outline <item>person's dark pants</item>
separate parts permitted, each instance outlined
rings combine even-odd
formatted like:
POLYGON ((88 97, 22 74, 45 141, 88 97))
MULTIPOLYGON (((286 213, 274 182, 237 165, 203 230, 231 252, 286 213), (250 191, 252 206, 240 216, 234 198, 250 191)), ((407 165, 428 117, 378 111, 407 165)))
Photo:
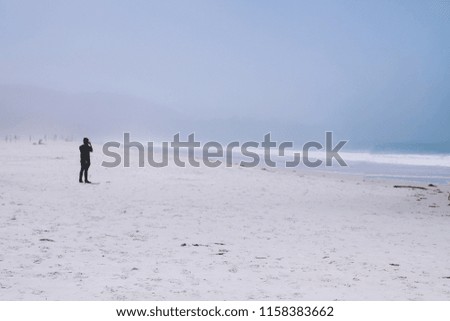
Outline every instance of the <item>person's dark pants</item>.
POLYGON ((84 178, 86 183, 88 180, 88 170, 90 166, 90 161, 81 161, 81 169, 79 175, 79 181, 82 182, 82 179, 84 173, 84 178))

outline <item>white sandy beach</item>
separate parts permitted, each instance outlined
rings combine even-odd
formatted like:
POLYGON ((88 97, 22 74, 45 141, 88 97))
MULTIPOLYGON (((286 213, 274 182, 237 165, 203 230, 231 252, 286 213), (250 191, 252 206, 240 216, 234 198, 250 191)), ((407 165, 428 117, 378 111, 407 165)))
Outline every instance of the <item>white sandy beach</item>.
POLYGON ((446 185, 420 190, 392 188, 401 181, 366 180, 361 177, 309 171, 234 167, 200 168, 106 168, 101 167, 102 154, 99 146, 95 146, 90 173, 94 185, 78 184, 79 156, 77 143, 51 143, 40 145, 2 142, 0 152, 0 300, 450 300, 450 207, 447 199, 450 186, 446 185))

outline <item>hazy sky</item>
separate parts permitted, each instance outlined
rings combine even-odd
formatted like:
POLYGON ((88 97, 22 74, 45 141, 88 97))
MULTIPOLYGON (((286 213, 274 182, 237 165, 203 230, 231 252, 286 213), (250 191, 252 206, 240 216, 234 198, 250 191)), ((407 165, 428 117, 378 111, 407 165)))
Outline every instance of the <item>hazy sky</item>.
POLYGON ((181 111, 204 119, 223 118, 236 118, 295 123, 304 123, 338 131, 352 139, 391 141, 444 141, 450 139, 450 46, 450 2, 437 0, 425 1, 169 1, 12 1, 0 1, 0 84, 32 85, 71 93, 100 91, 137 96, 157 105, 181 111))

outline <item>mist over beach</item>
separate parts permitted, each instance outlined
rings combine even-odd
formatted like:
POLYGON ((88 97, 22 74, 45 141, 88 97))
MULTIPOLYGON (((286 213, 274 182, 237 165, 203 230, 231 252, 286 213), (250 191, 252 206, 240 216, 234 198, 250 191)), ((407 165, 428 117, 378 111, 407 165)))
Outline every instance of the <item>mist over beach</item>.
POLYGON ((3 71, 0 76, 1 110, 6 116, 0 120, 2 134, 45 135, 62 134, 84 136, 101 139, 118 139, 125 130, 145 140, 175 135, 177 131, 194 132, 208 140, 259 139, 269 131, 279 139, 299 142, 321 138, 326 130, 331 130, 344 139, 351 140, 347 148, 405 150, 418 153, 429 148, 431 152, 449 153, 448 120, 450 116, 448 92, 449 73, 448 54, 448 4, 442 1, 382 2, 361 3, 325 1, 320 3, 285 1, 280 5, 270 1, 260 3, 224 2, 138 1, 131 5, 118 1, 59 3, 1 2, 3 48, 0 65, 3 71))
POLYGON ((450 99, 448 87, 450 80, 450 5, 448 1, 160 1, 0 1, 0 247, 0 300, 219 300, 418 300, 450 300, 450 99), (163 167, 154 164, 164 161, 164 144, 170 147, 163 167), (195 152, 185 148, 192 134, 195 152))

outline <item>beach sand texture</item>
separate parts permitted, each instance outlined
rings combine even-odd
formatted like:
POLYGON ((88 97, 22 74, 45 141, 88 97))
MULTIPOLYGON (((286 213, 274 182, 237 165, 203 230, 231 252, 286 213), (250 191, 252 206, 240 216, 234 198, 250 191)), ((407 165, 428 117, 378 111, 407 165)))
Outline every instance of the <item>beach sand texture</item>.
POLYGON ((361 177, 300 170, 248 168, 237 166, 230 168, 178 168, 172 165, 166 168, 102 168, 100 146, 95 146, 90 174, 93 185, 78 184, 79 158, 78 143, 60 143, 37 145, 18 143, 0 143, 0 300, 450 300, 450 206, 447 198, 450 186, 427 187, 427 191, 393 187, 398 181, 369 181, 361 177))

